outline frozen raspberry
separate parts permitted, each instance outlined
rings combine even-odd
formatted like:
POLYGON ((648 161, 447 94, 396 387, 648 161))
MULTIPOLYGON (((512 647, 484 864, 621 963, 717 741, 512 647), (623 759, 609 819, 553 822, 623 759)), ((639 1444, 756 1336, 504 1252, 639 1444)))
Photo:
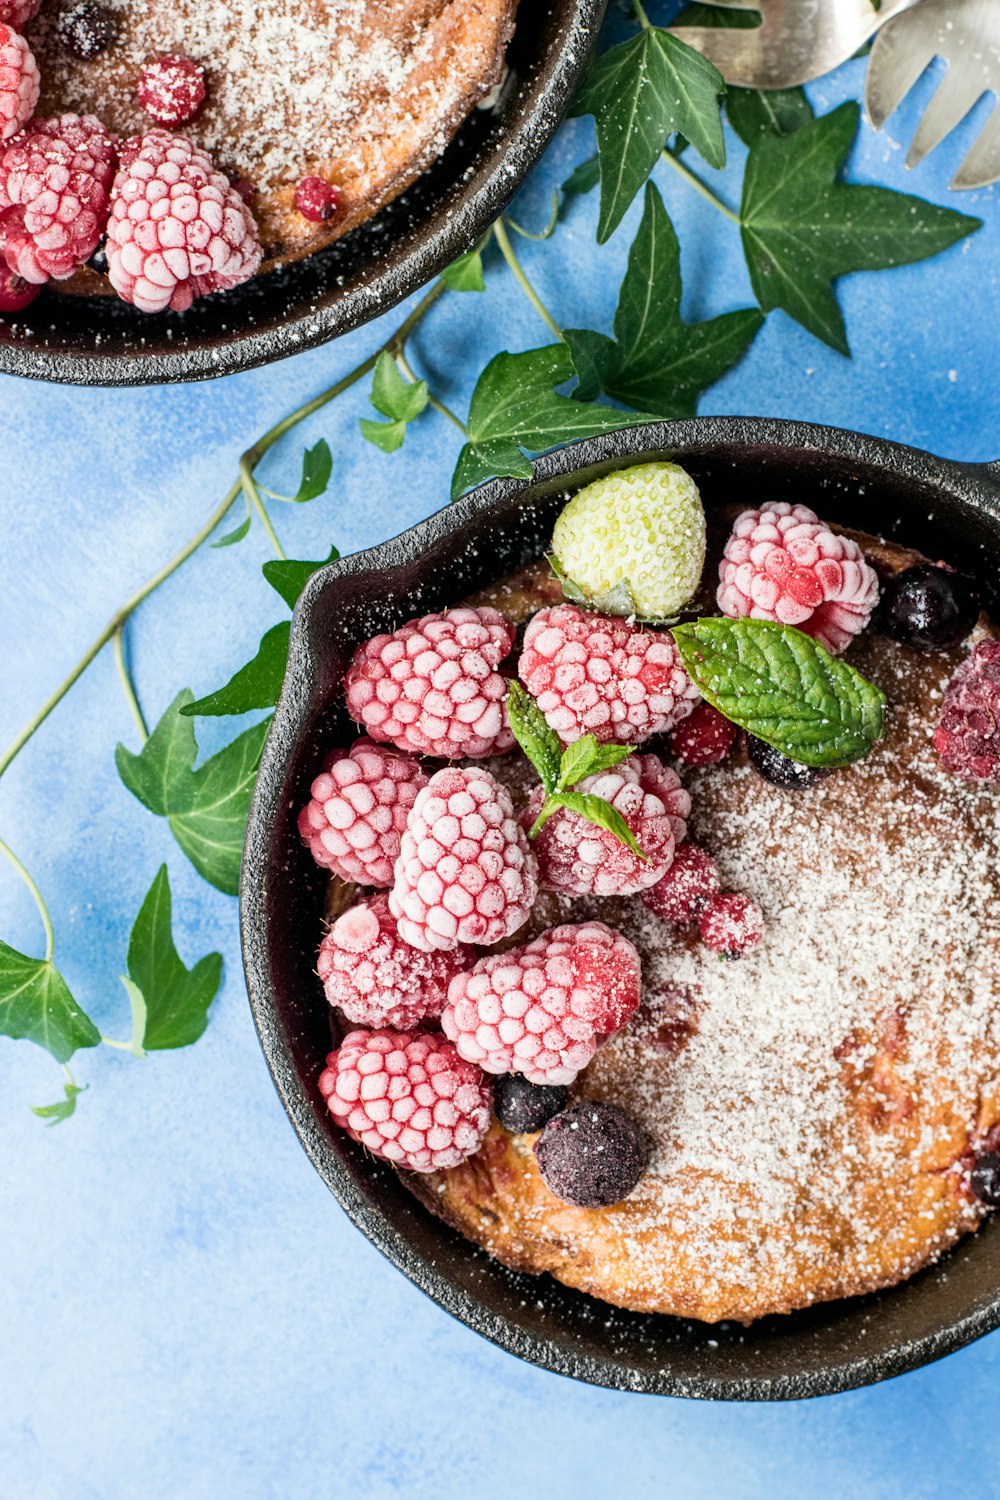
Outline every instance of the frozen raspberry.
POLYGON ((116 163, 116 149, 113 139, 96 117, 71 115, 33 121, 0 151, 0 249, 13 272, 35 285, 68 278, 91 258, 103 235, 109 211, 109 193, 116 163))
POLYGON ((655 733, 670 730, 691 712, 699 696, 683 666, 671 635, 637 628, 625 619, 584 612, 572 604, 540 610, 527 625, 518 673, 553 730, 567 744, 590 732, 600 741, 636 745, 655 733))
POLYGON ((734 893, 713 895, 702 910, 699 920, 700 935, 707 946, 728 958, 738 958, 756 948, 760 942, 764 931, 763 914, 758 904, 745 895, 734 893))
POLYGON ((944 694, 940 724, 933 736, 933 743, 947 770, 960 778, 1000 782, 1000 641, 986 640, 978 643, 968 657, 956 670, 944 694))
POLYGON ((317 176, 306 176, 299 180, 295 190, 294 200, 296 209, 303 217, 312 222, 324 222, 333 217, 339 205, 340 191, 337 186, 317 176))
POLYGON ((381 893, 343 913, 322 940, 317 967, 329 1003, 338 1006, 354 1025, 408 1029, 429 1018, 437 1018, 445 1006, 450 979, 473 962, 472 950, 461 946, 448 953, 420 951, 401 940, 385 894, 381 893))
POLYGON ((33 55, 26 41, 10 26, 0 21, 0 142, 6 141, 16 134, 32 115, 38 100, 40 89, 40 75, 33 55))
POLYGON ((259 267, 262 254, 253 217, 223 172, 217 171, 208 155, 190 142, 163 130, 154 130, 141 138, 132 138, 123 149, 121 166, 114 183, 106 249, 110 280, 121 298, 146 312, 187 309, 196 298, 235 287, 252 277, 259 267))
POLYGON ((38 294, 40 288, 18 276, 0 260, 0 315, 19 312, 28 306, 38 294))
POLYGON ((588 1100, 577 1102, 548 1122, 534 1147, 540 1174, 550 1191, 565 1202, 584 1208, 607 1207, 622 1201, 639 1182, 648 1158, 648 1143, 637 1123, 623 1110, 611 1103, 588 1100))
POLYGON ((62 13, 57 24, 56 36, 61 46, 80 59, 87 60, 99 55, 113 44, 116 34, 116 25, 110 13, 92 0, 81 0, 62 13))
POLYGON ((447 768, 436 773, 417 796, 402 841, 389 903, 403 940, 423 950, 453 949, 463 942, 488 946, 515 932, 527 919, 538 891, 536 859, 518 825, 509 792, 482 767, 447 768))
POLYGON ((40 8, 41 0, 0 0, 0 23, 6 24, 16 32, 23 32, 27 22, 37 14, 40 8))
POLYGON ((501 1125, 512 1134, 522 1134, 538 1131, 556 1114, 564 1108, 568 1099, 567 1086, 548 1086, 533 1084, 519 1074, 511 1073, 498 1078, 494 1086, 493 1108, 501 1125))
POLYGON ((515 741, 507 724, 505 704, 507 681, 496 669, 512 648, 515 629, 503 615, 491 608, 458 608, 412 620, 390 635, 380 635, 357 647, 345 679, 348 710, 375 741, 393 743, 403 750, 445 758, 484 757, 511 749, 515 741))
POLYGON ((346 880, 378 887, 392 886, 393 868, 400 851, 400 840, 416 796, 430 778, 417 761, 378 746, 368 738, 358 738, 347 754, 335 750, 325 759, 323 771, 312 784, 311 799, 298 816, 299 833, 319 865, 332 870, 346 880))
POLYGON ((691 797, 683 787, 676 772, 664 764, 657 755, 650 753, 639 753, 629 758, 629 764, 638 768, 641 784, 644 790, 657 796, 664 804, 673 834, 675 847, 683 843, 687 835, 686 821, 691 809, 691 797))
POLYGON ((722 761, 729 753, 738 735, 737 727, 708 703, 702 702, 696 706, 691 715, 672 731, 669 741, 672 754, 687 765, 700 766, 715 764, 722 761))
POLYGON ((356 1029, 346 1035, 339 1049, 330 1053, 318 1083, 334 1121, 376 1156, 413 1171, 428 1172, 456 1167, 478 1149, 490 1125, 491 1087, 479 1069, 461 1058, 452 1044, 436 1034, 356 1029))
POLYGON ((158 123, 167 126, 176 126, 191 120, 206 97, 204 69, 189 58, 178 56, 163 56, 143 66, 136 87, 136 94, 140 106, 158 123))
POLYGON ((665 875, 656 883, 642 893, 642 900, 647 907, 663 920, 682 925, 696 921, 709 900, 720 890, 720 878, 715 862, 705 850, 692 843, 683 843, 677 848, 673 862, 665 875))
MULTIPOLYGON (((549 817, 534 841, 542 887, 573 895, 624 895, 638 892, 657 882, 666 872, 674 856, 675 838, 672 817, 677 819, 683 831, 691 800, 674 773, 652 756, 633 756, 613 768, 584 778, 572 789, 574 793, 596 796, 616 808, 648 859, 642 860, 612 833, 568 809, 561 809, 549 817), (642 763, 655 762, 644 779, 642 763)), ((545 791, 537 786, 522 817, 522 827, 530 829, 542 806, 545 791)))
POLYGON ((473 969, 453 979, 441 1024, 461 1055, 491 1073, 517 1072, 538 1085, 568 1084, 589 1063, 600 1043, 623 1026, 638 1007, 640 992, 640 957, 628 939, 597 921, 584 924, 569 924, 547 930, 527 945, 480 959, 473 969))
POLYGON ((811 635, 834 654, 840 653, 867 624, 879 598, 878 578, 855 541, 830 531, 807 506, 768 501, 758 509, 746 511, 736 520, 721 562, 717 603, 723 614, 732 618, 752 617, 792 625, 811 635))

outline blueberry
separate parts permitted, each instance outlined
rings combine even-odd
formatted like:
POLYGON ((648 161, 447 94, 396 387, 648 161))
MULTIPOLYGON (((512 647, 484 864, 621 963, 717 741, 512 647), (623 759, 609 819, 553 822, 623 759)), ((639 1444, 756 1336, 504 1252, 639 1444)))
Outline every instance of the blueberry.
POLYGON ((638 1183, 647 1161, 647 1144, 637 1123, 616 1105, 598 1101, 578 1101, 549 1121, 534 1147, 541 1176, 551 1191, 565 1202, 588 1209, 620 1203, 638 1183))
POLYGON ((782 789, 795 790, 811 787, 832 773, 830 768, 809 767, 793 760, 762 740, 747 733, 746 740, 748 757, 755 770, 766 780, 782 789))
POLYGON ((1000 1152, 994 1151, 981 1155, 974 1164, 970 1176, 971 1188, 977 1198, 985 1205, 992 1208, 1000 1207, 1000 1152))
POLYGON ((114 20, 110 14, 93 0, 80 0, 60 16, 57 26, 57 37, 60 44, 76 57, 88 60, 107 50, 115 40, 116 28, 114 20))
POLYGON ((533 1084, 520 1075, 508 1074, 498 1079, 494 1086, 494 1110, 503 1127, 514 1134, 538 1131, 566 1105, 569 1090, 564 1086, 546 1086, 533 1084))
POLYGON ((926 653, 949 650, 957 646, 970 634, 979 616, 981 604, 978 586, 971 577, 928 564, 920 564, 904 571, 884 585, 880 603, 880 619, 885 633, 899 642, 926 653))

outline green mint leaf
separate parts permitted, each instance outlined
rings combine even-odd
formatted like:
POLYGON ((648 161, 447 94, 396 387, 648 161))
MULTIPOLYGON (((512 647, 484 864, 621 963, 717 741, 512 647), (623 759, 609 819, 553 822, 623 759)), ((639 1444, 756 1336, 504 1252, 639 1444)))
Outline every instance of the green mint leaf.
POLYGON ((14 1039, 31 1041, 44 1048, 60 1063, 66 1063, 76 1050, 96 1046, 100 1041, 100 1032, 76 1002, 61 974, 50 961, 30 958, 0 940, 0 1034, 14 1039))
POLYGON ((402 445, 405 438, 407 423, 401 420, 396 420, 384 423, 361 417, 359 421, 359 428, 364 439, 387 454, 397 451, 402 445))
POLYGON ((141 1034, 136 1029, 136 1041, 146 1051, 174 1049, 191 1045, 203 1034, 207 1024, 209 1007, 218 990, 222 972, 222 954, 215 952, 205 955, 188 971, 175 948, 172 932, 172 902, 167 867, 163 864, 155 877, 132 927, 128 951, 128 978, 138 992, 144 1009, 144 1024, 141 1034))
POLYGON ((642 219, 631 248, 614 319, 615 342, 594 343, 595 335, 569 329, 566 334, 574 359, 582 358, 585 373, 581 377, 588 395, 595 381, 614 401, 672 419, 694 416, 699 396, 740 361, 765 320, 757 309, 742 309, 695 324, 684 323, 680 314, 682 287, 679 242, 658 190, 648 182, 642 219))
POLYGON ((80 1086, 67 1081, 63 1086, 65 1099, 49 1105, 32 1107, 32 1113, 46 1121, 47 1125, 51 1127, 68 1119, 75 1113, 77 1096, 88 1089, 88 1085, 80 1086))
POLYGON ((726 96, 726 112, 730 123, 744 144, 751 147, 762 135, 787 136, 814 119, 813 110, 803 90, 796 88, 763 91, 754 89, 730 88, 726 96))
POLYGON ((217 541, 210 544, 213 549, 219 549, 239 543, 248 535, 251 528, 251 516, 248 512, 243 522, 233 530, 227 533, 217 541))
POLYGON ((558 786, 560 791, 564 791, 584 778, 612 768, 628 758, 634 751, 634 747, 612 744, 600 744, 592 734, 586 734, 569 746, 563 753, 561 770, 558 786))
POLYGON ((373 376, 371 400, 376 409, 388 418, 408 423, 421 414, 428 404, 428 389, 426 381, 409 382, 404 379, 394 359, 384 350, 378 357, 373 376))
POLYGON ((841 184, 836 177, 857 132, 860 106, 849 101, 785 137, 761 134, 750 148, 744 180, 741 214, 743 245, 755 296, 764 311, 780 308, 818 338, 846 356, 850 353, 844 322, 833 292, 832 281, 847 272, 882 269, 921 260, 940 252, 981 227, 981 221, 914 197, 882 188, 841 184))
POLYGON ((577 196, 586 194, 599 184, 601 179, 599 158, 595 155, 578 165, 562 184, 562 192, 568 196, 577 196))
POLYGON ((724 79, 714 66, 678 38, 659 28, 650 28, 603 54, 591 71, 573 105, 572 113, 595 115, 601 178, 601 198, 597 238, 602 244, 610 237, 651 171, 670 134, 679 130, 712 167, 721 167, 726 159, 719 98, 725 91, 724 79))
POLYGON ((255 657, 236 672, 224 686, 215 692, 181 707, 181 714, 187 716, 216 716, 237 715, 256 709, 273 707, 278 700, 286 669, 291 623, 283 620, 264 634, 255 657))
POLYGON ((273 587, 290 609, 294 608, 300 593, 308 580, 316 571, 339 558, 340 554, 336 547, 331 547, 328 557, 317 561, 286 559, 274 559, 262 565, 262 572, 267 582, 273 587))
POLYGON ((578 814, 588 822, 611 833, 623 844, 644 861, 648 862, 648 857, 639 845, 624 819, 610 803, 597 795, 570 791, 559 793, 555 799, 560 806, 578 814))
POLYGON ((818 767, 839 767, 865 756, 885 733, 885 698, 881 691, 842 659, 833 656, 817 641, 795 628, 764 620, 710 618, 675 627, 673 634, 686 669, 706 700, 737 725, 800 763, 818 767))
POLYGON ((441 279, 449 290, 457 292, 484 292, 485 288, 481 251, 473 249, 460 256, 441 273, 441 279))
POLYGON ((509 724, 517 742, 535 769, 547 795, 553 792, 559 781, 562 756, 560 742, 531 695, 516 681, 511 681, 506 701, 509 724))
POLYGON ((327 489, 332 471, 332 455, 327 440, 321 439, 311 448, 304 452, 300 484, 297 492, 292 498, 293 503, 307 503, 321 496, 327 489))

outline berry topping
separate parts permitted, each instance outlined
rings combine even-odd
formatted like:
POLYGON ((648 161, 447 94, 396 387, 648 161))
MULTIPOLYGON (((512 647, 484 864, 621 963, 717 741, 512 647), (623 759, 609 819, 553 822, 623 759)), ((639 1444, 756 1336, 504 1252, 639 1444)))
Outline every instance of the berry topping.
POLYGON ((557 519, 553 534, 553 549, 560 571, 583 597, 600 608, 612 608, 606 597, 622 593, 621 608, 612 612, 659 620, 676 614, 692 596, 700 581, 705 557, 705 518, 697 486, 685 470, 673 463, 653 462, 619 470, 585 487, 570 501, 557 519))
POLYGON ((792 759, 764 741, 747 733, 746 740, 747 752, 750 763, 760 776, 774 785, 786 790, 799 790, 811 787, 832 773, 831 768, 811 767, 792 759))
POLYGON ((491 1088, 479 1069, 460 1058, 451 1043, 433 1034, 357 1029, 346 1035, 339 1049, 330 1053, 318 1083, 334 1121, 375 1155, 409 1170, 427 1172, 455 1167, 478 1149, 490 1124, 491 1088))
POLYGON ((253 217, 223 172, 217 171, 208 155, 185 139, 156 129, 141 138, 132 138, 123 149, 121 167, 114 183, 106 249, 111 283, 122 299, 147 312, 187 309, 197 297, 232 288, 254 276, 263 257, 253 217))
POLYGON ((447 768, 436 773, 416 797, 403 837, 389 901, 403 940, 424 951, 453 949, 463 942, 490 946, 515 932, 527 920, 537 893, 537 861, 517 821, 509 792, 486 769, 475 767, 447 768))
POLYGON ((445 758, 483 757, 509 750, 515 742, 507 724, 505 706, 507 682, 497 669, 514 644, 514 628, 503 615, 493 608, 459 608, 413 620, 390 635, 380 635, 357 647, 345 679, 348 710, 375 741, 393 743, 403 750, 445 758))
POLYGON ((37 14, 40 8, 41 0, 0 0, 0 23, 4 23, 17 32, 23 32, 27 22, 37 14))
POLYGON ((736 521, 724 551, 716 600, 722 613, 731 618, 751 617, 793 625, 814 637, 832 653, 840 653, 867 624, 879 598, 878 579, 855 541, 830 531, 807 506, 768 501, 758 509, 745 511, 736 521))
POLYGON ((103 234, 109 213, 109 194, 116 163, 116 150, 113 140, 100 122, 92 116, 67 115, 47 120, 35 119, 0 152, 0 249, 12 271, 37 286, 51 279, 64 280, 91 258, 103 234))
POLYGON ((480 959, 473 969, 453 979, 441 1024, 462 1055, 492 1073, 516 1072, 541 1085, 567 1085, 589 1063, 600 1043, 623 1026, 637 1008, 640 995, 640 963, 632 943, 600 922, 564 925, 544 932, 527 945, 480 959))
POLYGON ((0 142, 8 141, 30 118, 38 101, 40 89, 40 75, 33 55, 26 41, 7 24, 0 22, 0 142))
POLYGON ((705 850, 692 843, 683 843, 677 848, 672 865, 661 879, 642 893, 643 903, 661 919, 680 925, 695 922, 708 902, 720 890, 720 878, 715 862, 705 850))
POLYGON ((616 1105, 599 1101, 579 1101, 550 1120, 534 1147, 540 1173, 550 1191, 565 1202, 584 1208, 606 1207, 621 1202, 638 1184, 648 1159, 648 1147, 640 1128, 632 1118, 616 1105))
POLYGON ((970 1186, 977 1199, 986 1206, 993 1208, 1000 1207, 1000 1152, 990 1151, 978 1157, 972 1167, 970 1174, 970 1186))
POLYGON ((671 729, 691 712, 699 697, 683 666, 672 637, 666 633, 640 629, 623 619, 585 612, 571 604, 540 610, 527 625, 518 673, 554 732, 567 744, 590 732, 602 743, 637 744, 655 734, 671 729))
MULTIPOLYGON (((633 756, 611 769, 584 778, 574 788, 574 793, 598 797, 618 811, 647 859, 640 858, 611 831, 564 807, 548 817, 534 843, 542 886, 572 895, 627 895, 644 889, 663 877, 674 855, 676 825, 683 831, 691 800, 674 772, 663 766, 654 755, 633 756)), ((536 787, 521 821, 526 830, 531 828, 546 798, 542 787, 536 787)))
POLYGON ((687 765, 700 766, 715 764, 725 759, 735 743, 739 731, 734 724, 705 701, 696 706, 691 715, 671 732, 669 742, 672 754, 687 765))
POLYGON ((760 906, 747 896, 735 893, 713 895, 703 908, 699 920, 699 928, 702 939, 707 946, 727 958, 735 959, 743 956, 759 945, 764 931, 764 918, 760 906))
POLYGON ((978 643, 969 656, 956 670, 944 694, 940 724, 933 737, 933 743, 947 770, 956 776, 966 779, 1000 782, 1000 641, 986 640, 978 643))
POLYGON ((520 1075, 513 1073, 497 1078, 494 1087, 494 1110, 502 1126, 514 1135, 539 1131, 555 1115, 565 1107, 568 1096, 567 1086, 548 1086, 533 1084, 520 1075))
POLYGON ((318 176, 306 176, 299 180, 295 190, 294 200, 296 209, 303 217, 312 222, 325 222, 332 218, 336 212, 340 202, 340 191, 337 186, 318 176))
POLYGON ((312 784, 310 801, 301 811, 298 821, 299 832, 318 865, 330 869, 348 881, 384 888, 392 886, 394 864, 399 855, 401 837, 416 796, 430 778, 416 760, 378 746, 368 738, 357 739, 348 753, 334 751, 325 759, 323 771, 312 784))
POLYGON ((92 0, 80 0, 62 13, 58 21, 56 33, 59 44, 79 59, 88 60, 102 53, 112 45, 116 36, 116 25, 110 13, 92 0))
POLYGON ((177 126, 192 119, 206 97, 204 69, 188 57, 164 56, 146 64, 141 71, 136 87, 136 94, 140 106, 158 123, 167 126, 177 126))
POLYGON ((16 274, 0 260, 0 314, 16 313, 27 307, 39 293, 39 286, 28 282, 16 274))
POLYGON ((333 925, 321 943, 317 967, 329 1003, 341 1007, 348 1020, 357 1025, 409 1029, 428 1018, 438 1018, 446 1003, 448 986, 455 974, 472 963, 473 953, 461 946, 449 953, 421 951, 405 943, 399 935, 386 895, 382 893, 348 910, 333 925))
POLYGON ((928 564, 920 564, 905 570, 883 585, 879 614, 883 628, 893 639, 923 652, 947 651, 957 646, 970 634, 978 619, 981 605, 978 584, 966 575, 928 564))

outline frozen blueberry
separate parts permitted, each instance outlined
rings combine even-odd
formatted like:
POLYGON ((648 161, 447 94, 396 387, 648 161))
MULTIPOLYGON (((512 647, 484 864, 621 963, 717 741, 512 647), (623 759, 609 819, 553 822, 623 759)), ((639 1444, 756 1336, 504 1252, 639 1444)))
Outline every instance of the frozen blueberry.
POLYGON ((971 632, 979 616, 981 604, 978 586, 974 580, 966 575, 929 564, 921 564, 905 570, 883 586, 880 607, 880 619, 885 632, 899 642, 926 653, 949 650, 960 644, 971 632))
POLYGON ((796 790, 811 787, 832 773, 830 768, 809 767, 791 759, 764 741, 747 733, 746 740, 748 757, 755 770, 766 780, 783 789, 796 790))
POLYGON ((504 1128, 514 1134, 538 1131, 566 1105, 569 1089, 564 1086, 546 1086, 533 1084, 519 1074, 509 1074, 499 1077, 494 1086, 494 1107, 497 1117, 504 1128))
POLYGON ((1000 1152, 993 1151, 983 1154, 976 1160, 970 1175, 970 1185, 975 1196, 985 1205, 992 1208, 1000 1207, 1000 1152))
POLYGON ((594 1208, 616 1204, 626 1197, 638 1183, 647 1161, 647 1145, 640 1128, 630 1116, 613 1104, 597 1101, 578 1101, 549 1121, 534 1147, 541 1176, 551 1191, 565 1202, 581 1207, 594 1208))

